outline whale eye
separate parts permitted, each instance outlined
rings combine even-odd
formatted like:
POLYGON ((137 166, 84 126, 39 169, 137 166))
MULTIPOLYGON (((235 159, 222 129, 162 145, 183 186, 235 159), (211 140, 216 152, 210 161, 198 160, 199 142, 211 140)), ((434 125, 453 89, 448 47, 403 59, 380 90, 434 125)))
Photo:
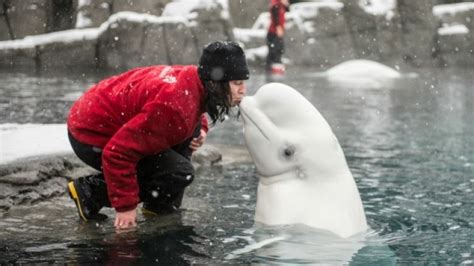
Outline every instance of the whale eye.
POLYGON ((294 155, 295 151, 295 148, 292 146, 287 146, 283 151, 283 156, 286 158, 290 158, 294 155))

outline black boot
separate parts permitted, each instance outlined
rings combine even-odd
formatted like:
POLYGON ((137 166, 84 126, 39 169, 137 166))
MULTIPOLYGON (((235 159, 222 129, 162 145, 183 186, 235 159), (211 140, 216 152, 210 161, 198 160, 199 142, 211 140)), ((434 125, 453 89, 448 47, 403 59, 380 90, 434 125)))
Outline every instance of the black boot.
POLYGON ((82 177, 68 183, 68 192, 71 198, 75 202, 80 218, 85 221, 92 220, 105 220, 107 216, 99 213, 100 209, 105 206, 109 207, 110 203, 108 199, 107 189, 105 181, 102 174, 88 176, 82 177))

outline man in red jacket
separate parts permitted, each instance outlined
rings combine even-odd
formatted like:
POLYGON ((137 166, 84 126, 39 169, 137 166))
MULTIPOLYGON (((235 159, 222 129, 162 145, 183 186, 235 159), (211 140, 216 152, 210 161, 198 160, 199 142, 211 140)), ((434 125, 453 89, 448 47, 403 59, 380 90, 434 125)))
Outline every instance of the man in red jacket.
POLYGON ((69 138, 74 151, 80 159, 102 173, 76 179, 68 183, 68 191, 76 205, 81 219, 86 220, 107 218, 99 212, 102 207, 112 207, 116 210, 115 226, 118 230, 136 226, 136 210, 138 202, 143 202, 143 209, 161 213, 171 212, 180 206, 185 187, 193 181, 194 170, 190 161, 191 153, 204 143, 208 129, 207 113, 213 122, 222 121, 232 107, 238 105, 246 92, 244 81, 249 78, 249 72, 243 50, 237 44, 230 42, 213 42, 204 48, 198 65, 153 66, 137 68, 101 81, 89 89, 71 108, 67 122, 69 138))
POLYGON ((289 4, 288 0, 271 0, 270 5, 270 25, 268 29, 267 38, 268 54, 266 64, 266 69, 268 73, 275 74, 284 74, 285 69, 282 60, 282 56, 284 52, 284 45, 285 23, 285 12, 288 11, 289 4))

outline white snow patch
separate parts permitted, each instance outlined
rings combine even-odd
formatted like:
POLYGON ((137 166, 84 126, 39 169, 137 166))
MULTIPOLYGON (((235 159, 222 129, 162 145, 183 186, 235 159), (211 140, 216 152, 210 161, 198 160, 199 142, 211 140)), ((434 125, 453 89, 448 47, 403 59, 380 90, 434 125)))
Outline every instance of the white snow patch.
POLYGON ((268 53, 268 47, 266 46, 267 45, 256 48, 246 49, 245 52, 247 60, 251 62, 254 62, 258 60, 263 60, 267 57, 268 53))
POLYGON ((188 20, 184 18, 180 17, 168 17, 158 16, 147 14, 133 12, 127 11, 122 11, 124 12, 119 12, 109 17, 109 19, 100 26, 101 32, 106 30, 110 26, 112 26, 119 21, 123 20, 140 23, 154 23, 158 24, 165 23, 183 23, 188 25, 188 20))
POLYGON ((292 12, 298 14, 303 20, 310 19, 318 15, 320 9, 325 8, 327 8, 332 9, 336 11, 340 11, 343 9, 344 5, 343 3, 337 1, 331 0, 325 0, 327 1, 313 2, 307 2, 297 3, 290 5, 290 12, 292 12))
POLYGON ((402 77, 400 73, 394 69, 379 63, 368 60, 351 60, 340 64, 330 69, 324 73, 330 82, 346 87, 372 89, 380 89, 390 87, 394 79, 402 77))
POLYGON ((460 24, 456 25, 450 25, 452 26, 442 25, 444 26, 438 29, 438 34, 441 35, 452 35, 463 34, 467 34, 470 32, 468 28, 464 25, 460 24))
POLYGON ((84 7, 82 6, 90 5, 92 0, 78 0, 77 8, 84 7))
POLYGON ((449 14, 452 15, 456 15, 457 13, 464 12, 471 10, 474 10, 474 2, 467 2, 463 3, 457 3, 451 4, 437 5, 433 7, 433 14, 436 16, 441 16, 449 14))
POLYGON ((91 19, 87 15, 86 17, 85 12, 81 11, 79 11, 76 18, 76 23, 75 28, 85 28, 90 27, 93 23, 91 19))
POLYGON ((401 77, 400 73, 394 69, 377 62, 372 61, 368 60, 351 60, 342 63, 333 67, 326 72, 328 76, 337 77, 368 77, 381 78, 379 77, 388 78, 397 78, 401 77))
POLYGON ((223 8, 221 16, 228 19, 230 16, 228 10, 228 0, 175 0, 175 1, 168 3, 165 7, 163 11, 162 15, 167 17, 172 16, 179 16, 188 18, 192 18, 194 16, 190 13, 196 8, 203 9, 207 9, 216 8, 220 5, 223 8))
POLYGON ((88 29, 74 29, 43 34, 32 36, 28 36, 22 39, 17 40, 5 41, 0 41, 0 49, 20 49, 33 48, 36 46, 49 44, 58 42, 67 43, 86 40, 93 40, 97 39, 100 34, 100 30, 97 28, 92 28, 88 29))
POLYGON ((236 40, 243 42, 248 42, 252 39, 255 38, 259 39, 263 39, 267 36, 267 31, 265 30, 248 29, 244 28, 234 28, 233 31, 236 40))
POLYGON ((366 12, 373 15, 378 16, 383 15, 387 16, 388 20, 389 19, 395 14, 393 12, 396 6, 396 0, 359 0, 359 6, 366 12))
POLYGON ((65 124, 0 124, 0 165, 9 163, 19 159, 33 157, 55 154, 72 153, 73 151, 70 145, 67 134, 67 129, 65 124))

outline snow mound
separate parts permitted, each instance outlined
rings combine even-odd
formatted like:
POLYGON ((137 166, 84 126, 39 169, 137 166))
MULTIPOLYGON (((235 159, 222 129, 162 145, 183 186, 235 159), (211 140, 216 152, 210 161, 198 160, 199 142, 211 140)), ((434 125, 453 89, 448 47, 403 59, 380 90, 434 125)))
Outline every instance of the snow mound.
POLYGON ((68 139, 66 124, 0 124, 0 165, 9 163, 19 159, 34 157, 39 157, 54 154, 71 153, 73 152, 68 139))
POLYGON ((401 77, 402 75, 396 70, 380 63, 368 60, 351 60, 342 63, 331 68, 324 73, 330 82, 339 84, 343 86, 370 88, 380 88, 390 86, 390 81, 401 77))
POLYGON ((333 77, 362 77, 385 78, 398 78, 402 75, 396 70, 380 63, 368 60, 351 60, 342 63, 333 67, 326 72, 328 76, 333 77))

